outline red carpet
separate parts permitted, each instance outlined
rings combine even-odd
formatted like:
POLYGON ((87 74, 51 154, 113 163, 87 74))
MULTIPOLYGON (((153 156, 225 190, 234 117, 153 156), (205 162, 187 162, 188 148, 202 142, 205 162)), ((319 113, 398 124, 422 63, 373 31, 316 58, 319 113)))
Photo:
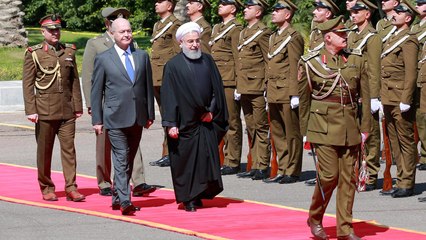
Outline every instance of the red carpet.
MULTIPOLYGON (((38 186, 36 169, 4 164, 0 164, 0 200, 17 203, 81 213, 96 216, 120 220, 209 239, 312 239, 309 230, 306 225, 307 211, 281 206, 219 197, 209 201, 204 201, 205 208, 201 209, 194 213, 188 213, 180 209, 175 202, 173 190, 158 190, 147 197, 131 199, 135 205, 141 207, 141 211, 136 213, 136 216, 122 216, 120 212, 111 210, 111 197, 101 197, 98 193, 96 181, 93 177, 78 176, 77 181, 80 192, 87 196, 86 201, 78 203, 66 201, 65 194, 63 190, 64 182, 62 173, 52 172, 52 177, 57 187, 58 202, 49 202, 43 201, 38 186)), ((356 234, 366 240, 375 239, 426 239, 426 233, 421 233, 390 228, 376 225, 365 222, 358 222, 354 224, 356 234)), ((325 230, 332 238, 336 238, 335 223, 335 217, 325 216, 324 221, 325 230)))

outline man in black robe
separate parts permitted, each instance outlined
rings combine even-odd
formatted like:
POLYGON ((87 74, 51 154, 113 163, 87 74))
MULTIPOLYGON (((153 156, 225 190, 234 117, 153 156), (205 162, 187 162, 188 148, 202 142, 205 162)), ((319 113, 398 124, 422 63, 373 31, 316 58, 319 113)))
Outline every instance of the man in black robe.
POLYGON ((177 204, 183 202, 186 211, 196 211, 196 207, 202 207, 202 199, 212 199, 224 189, 221 177, 218 144, 226 132, 228 116, 221 77, 212 57, 208 54, 202 53, 200 47, 200 26, 192 21, 181 26, 176 33, 176 37, 180 44, 182 51, 165 64, 161 94, 162 104, 162 127, 167 127, 169 155, 171 162, 171 172, 177 204))

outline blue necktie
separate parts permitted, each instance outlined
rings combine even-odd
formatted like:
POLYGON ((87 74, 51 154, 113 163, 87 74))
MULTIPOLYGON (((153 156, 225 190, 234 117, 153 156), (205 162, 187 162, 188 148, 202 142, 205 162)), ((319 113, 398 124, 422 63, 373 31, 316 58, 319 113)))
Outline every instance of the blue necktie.
POLYGON ((125 64, 128 75, 132 82, 134 82, 134 70, 131 62, 129 57, 129 53, 126 51, 124 52, 125 58, 125 64))

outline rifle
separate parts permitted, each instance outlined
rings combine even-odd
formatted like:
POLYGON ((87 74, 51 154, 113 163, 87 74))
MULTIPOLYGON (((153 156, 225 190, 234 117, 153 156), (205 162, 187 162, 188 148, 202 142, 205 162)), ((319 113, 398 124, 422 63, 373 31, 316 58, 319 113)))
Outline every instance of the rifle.
POLYGON ((277 174, 278 170, 277 153, 276 151, 274 142, 271 131, 270 116, 268 111, 268 121, 270 128, 269 132, 269 136, 271 147, 271 157, 270 161, 271 163, 270 178, 274 178, 277 174))
POLYGON ((392 177, 390 171, 392 163, 392 159, 390 145, 389 138, 386 126, 386 121, 384 117, 382 119, 382 126, 384 150, 385 154, 386 162, 386 166, 384 172, 383 185, 381 193, 385 194, 392 190, 392 177))

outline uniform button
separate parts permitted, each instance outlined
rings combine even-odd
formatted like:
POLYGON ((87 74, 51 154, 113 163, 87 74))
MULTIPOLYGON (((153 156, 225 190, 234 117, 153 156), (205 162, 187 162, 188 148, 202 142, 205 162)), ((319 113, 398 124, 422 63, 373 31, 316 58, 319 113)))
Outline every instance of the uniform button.
POLYGON ((317 112, 319 112, 319 109, 314 110, 317 112))

